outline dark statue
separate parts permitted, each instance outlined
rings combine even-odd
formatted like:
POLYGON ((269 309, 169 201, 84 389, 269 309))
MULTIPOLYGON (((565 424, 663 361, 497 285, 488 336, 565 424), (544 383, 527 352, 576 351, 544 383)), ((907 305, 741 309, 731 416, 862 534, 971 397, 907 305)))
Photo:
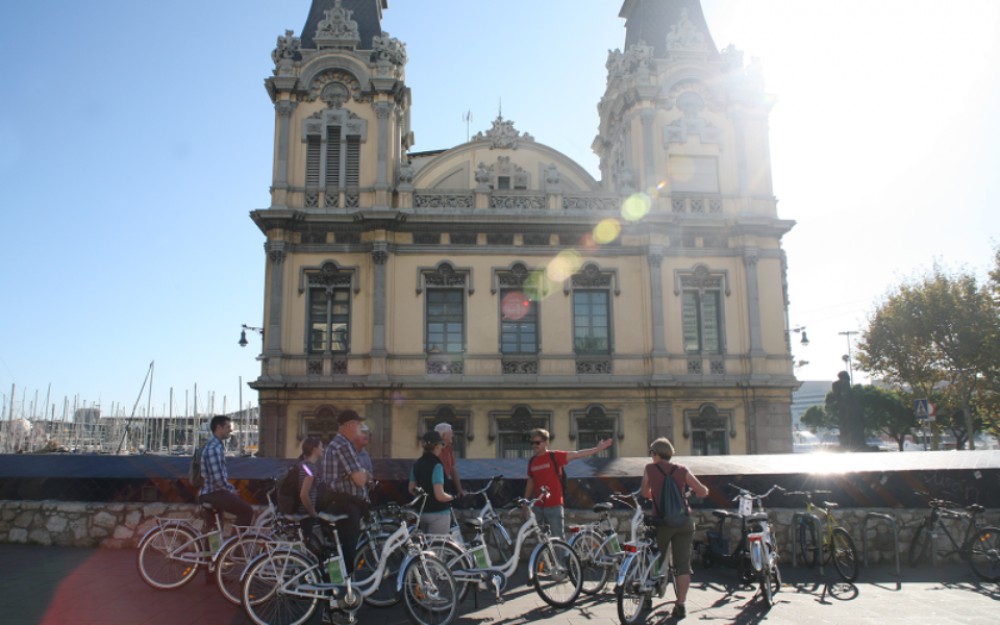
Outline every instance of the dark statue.
POLYGON ((833 383, 832 390, 837 401, 840 435, 840 448, 845 451, 863 451, 867 449, 865 441, 864 425, 861 411, 852 391, 850 377, 847 371, 841 371, 838 375, 838 380, 833 383))

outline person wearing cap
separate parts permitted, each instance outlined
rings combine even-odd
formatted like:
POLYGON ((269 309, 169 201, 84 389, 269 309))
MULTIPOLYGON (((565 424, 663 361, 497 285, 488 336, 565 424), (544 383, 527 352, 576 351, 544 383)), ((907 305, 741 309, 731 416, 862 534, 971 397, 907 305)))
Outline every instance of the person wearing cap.
MULTIPOLYGON (((547 430, 539 428, 529 432, 529 439, 532 446, 533 455, 529 461, 524 498, 529 499, 539 496, 542 487, 548 488, 548 497, 532 509, 539 523, 548 523, 552 537, 562 538, 564 527, 564 495, 562 487, 562 478, 567 462, 595 455, 609 448, 613 443, 611 438, 601 440, 594 448, 572 451, 549 450, 548 446, 551 436, 547 430)), ((530 513, 525 509, 525 515, 530 513)))
POLYGON ((459 497, 463 497, 464 493, 458 473, 454 451, 454 433, 452 425, 446 422, 441 422, 436 425, 434 429, 440 434, 445 444, 440 455, 440 458, 444 469, 446 484, 453 484, 454 490, 448 489, 459 497))
POLYGON ((451 526, 451 509, 455 496, 445 492, 444 487, 445 480, 444 469, 440 456, 445 444, 442 436, 437 430, 431 430, 422 437, 424 453, 414 464, 409 479, 409 492, 414 495, 417 487, 422 488, 428 495, 423 507, 418 528, 426 534, 448 534, 451 526))
POLYGON ((353 410, 343 410, 337 417, 338 431, 325 449, 321 466, 323 490, 319 506, 329 513, 348 516, 336 524, 347 569, 352 571, 362 518, 367 511, 366 488, 370 475, 360 462, 356 449, 362 438, 363 417, 353 410))

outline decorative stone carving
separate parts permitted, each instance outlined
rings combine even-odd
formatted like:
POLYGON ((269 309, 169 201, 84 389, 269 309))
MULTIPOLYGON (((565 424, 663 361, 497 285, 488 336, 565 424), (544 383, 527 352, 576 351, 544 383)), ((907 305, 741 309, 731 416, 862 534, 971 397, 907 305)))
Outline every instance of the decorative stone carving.
POLYGON ((399 168, 397 176, 399 185, 405 185, 412 186, 413 181, 415 174, 415 168, 408 162, 404 162, 399 168))
POLYGON ((328 287, 343 286, 350 286, 352 282, 353 271, 342 271, 335 262, 329 261, 322 264, 318 271, 309 272, 306 274, 309 286, 324 286, 328 287))
POLYGON ((471 193, 459 194, 421 194, 419 193, 414 196, 414 206, 417 208, 428 208, 469 209, 473 207, 473 196, 471 193))
POLYGON ((606 358, 590 359, 578 359, 576 362, 576 373, 581 375, 598 374, 612 374, 612 361, 610 357, 606 358))
POLYGON ((490 291, 495 294, 499 288, 515 288, 519 289, 523 288, 531 273, 523 263, 516 263, 507 270, 499 270, 496 272, 497 282, 497 286, 490 291))
POLYGON ((573 275, 571 279, 573 288, 610 288, 612 281, 612 273, 608 272, 602 272, 594 263, 589 263, 579 272, 573 275))
POLYGON ((722 144, 722 131, 703 118, 699 115, 705 108, 705 102, 700 95, 692 91, 685 91, 679 95, 676 101, 676 105, 683 113, 682 117, 664 127, 664 143, 686 143, 689 135, 695 134, 699 136, 702 144, 709 143, 722 144))
POLYGON ((316 76, 309 87, 309 100, 313 101, 320 98, 330 106, 336 108, 340 106, 350 97, 357 101, 361 101, 361 86, 359 80, 351 73, 341 69, 333 69, 322 72, 316 76), (328 89, 329 85, 339 85, 328 89))
POLYGON ((624 195, 630 195, 636 192, 636 188, 634 175, 631 169, 623 166, 617 173, 615 177, 616 179, 618 192, 624 195))
POLYGON ((334 6, 324 12, 325 18, 319 22, 314 38, 317 49, 337 48, 356 49, 361 42, 357 22, 351 18, 353 11, 346 9, 342 7, 342 0, 335 0, 334 6))
POLYGON ((507 375, 538 375, 538 363, 536 359, 505 359, 502 360, 502 374, 507 375))
POLYGON ((743 68, 744 58, 744 53, 731 44, 721 51, 722 65, 723 72, 730 72, 739 70, 743 68))
POLYGON ((514 209, 543 210, 548 207, 547 200, 543 194, 537 194, 525 195, 523 191, 515 195, 499 195, 495 194, 490 197, 490 209, 514 209))
POLYGON ((561 175, 557 167, 554 163, 550 163, 544 168, 545 181, 547 185, 559 185, 561 181, 561 175))
POLYGON ((383 31, 382 35, 375 35, 372 39, 372 49, 371 60, 374 62, 384 61, 397 66, 405 65, 407 61, 406 45, 399 40, 390 36, 387 31, 383 31))
POLYGON ((689 17, 687 9, 682 9, 678 23, 671 26, 670 30, 667 35, 667 48, 668 52, 706 52, 707 48, 704 34, 697 29, 689 17))
POLYGON ((474 141, 489 141, 491 144, 491 149, 517 149, 518 145, 520 141, 533 142, 534 138, 527 133, 521 133, 514 128, 514 122, 502 119, 502 115, 498 115, 498 117, 493 121, 491 129, 485 132, 479 132, 471 139, 474 141))
POLYGON ((301 42, 300 38, 294 36, 294 30, 286 30, 284 35, 278 37, 276 47, 272 52, 272 59, 276 66, 275 73, 280 75, 290 73, 296 60, 302 56, 300 54, 301 42))
POLYGON ((395 107, 395 105, 390 102, 381 101, 373 103, 372 107, 375 111, 377 119, 388 119, 395 107))
POLYGON ((445 360, 429 359, 426 363, 426 371, 428 374, 447 375, 461 375, 464 371, 464 364, 462 360, 445 360))
POLYGON ((570 195, 563 195, 563 208, 569 210, 605 210, 616 211, 620 209, 620 202, 619 198, 570 195))
POLYGON ((289 118, 292 114, 297 106, 297 102, 290 100, 280 100, 275 103, 275 108, 278 115, 283 118, 289 118))
POLYGON ((477 166, 474 176, 475 176, 475 180, 478 186, 485 188, 488 184, 490 180, 490 171, 484 162, 480 162, 477 166))
POLYGON ((387 262, 388 256, 388 246, 386 242, 382 241, 373 243, 372 257, 373 261, 376 265, 383 265, 387 262))
POLYGON ((272 249, 267 251, 268 260, 273 264, 279 264, 283 263, 286 257, 287 253, 284 249, 272 249))

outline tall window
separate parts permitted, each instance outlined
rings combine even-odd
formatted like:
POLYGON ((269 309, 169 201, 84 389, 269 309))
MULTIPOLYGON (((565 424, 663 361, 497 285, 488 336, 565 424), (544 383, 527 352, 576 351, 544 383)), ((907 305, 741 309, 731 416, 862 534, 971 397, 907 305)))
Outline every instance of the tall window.
POLYGON ((536 354, 538 350, 538 320, 537 301, 530 298, 521 289, 506 289, 500 291, 501 343, 501 353, 506 354, 536 354))
POLYGON ((510 413, 490 413, 490 439, 497 439, 497 457, 504 459, 531 458, 533 453, 528 435, 531 430, 538 428, 543 428, 551 431, 551 413, 533 413, 531 409, 525 406, 518 406, 510 413))
POLYGON ((349 352, 350 302, 350 290, 346 288, 312 287, 309 291, 309 342, 308 349, 310 353, 339 352, 349 352))
POLYGON ((346 109, 335 107, 326 109, 305 121, 304 131, 306 146, 305 179, 306 193, 306 206, 320 206, 341 207, 342 202, 350 202, 349 198, 340 197, 346 192, 350 195, 356 194, 359 187, 361 144, 365 142, 367 123, 346 109))
POLYGON ((610 331, 609 298, 607 290, 575 290, 573 294, 574 320, 574 349, 577 354, 605 354, 610 353, 610 331))
POLYGON ((707 290, 685 289, 682 296, 683 316, 683 330, 685 351, 691 353, 722 353, 721 327, 720 294, 718 290, 707 290))
POLYGON ((464 294, 461 289, 441 289, 433 288, 426 291, 426 343, 428 354, 440 353, 455 354, 464 352, 464 339, 465 309, 464 294))
MULTIPOLYGON (((570 437, 576 439, 576 448, 585 449, 596 447, 599 442, 609 438, 615 441, 616 430, 620 429, 621 412, 610 414, 601 406, 591 406, 585 411, 572 411, 570 415, 571 432, 570 437)), ((613 458, 616 454, 616 444, 611 447, 600 452, 596 457, 607 458, 613 458)))
POLYGON ((728 441, 732 436, 733 417, 731 413, 722 414, 713 406, 707 405, 696 411, 685 411, 685 434, 690 436, 692 448, 691 455, 725 455, 729 453, 728 441))
POLYGON ((473 438, 469 425, 471 413, 467 411, 457 412, 449 406, 442 406, 432 413, 421 412, 420 416, 422 423, 421 433, 429 431, 442 422, 449 423, 453 430, 453 440, 452 444, 455 458, 465 458, 467 453, 467 442, 473 438))

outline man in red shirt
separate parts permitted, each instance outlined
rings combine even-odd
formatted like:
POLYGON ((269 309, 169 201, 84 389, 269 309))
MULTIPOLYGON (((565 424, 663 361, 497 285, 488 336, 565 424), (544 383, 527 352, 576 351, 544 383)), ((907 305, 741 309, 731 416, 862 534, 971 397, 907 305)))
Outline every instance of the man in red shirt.
POLYGON ((574 460, 595 455, 610 447, 614 443, 611 438, 600 441, 596 447, 587 450, 571 451, 549 451, 548 446, 550 438, 549 431, 542 429, 534 429, 529 434, 534 456, 529 460, 528 471, 524 498, 528 499, 536 497, 542 486, 548 487, 549 497, 538 505, 532 508, 539 523, 548 523, 553 537, 563 537, 564 520, 564 495, 561 482, 561 478, 565 465, 574 460))

